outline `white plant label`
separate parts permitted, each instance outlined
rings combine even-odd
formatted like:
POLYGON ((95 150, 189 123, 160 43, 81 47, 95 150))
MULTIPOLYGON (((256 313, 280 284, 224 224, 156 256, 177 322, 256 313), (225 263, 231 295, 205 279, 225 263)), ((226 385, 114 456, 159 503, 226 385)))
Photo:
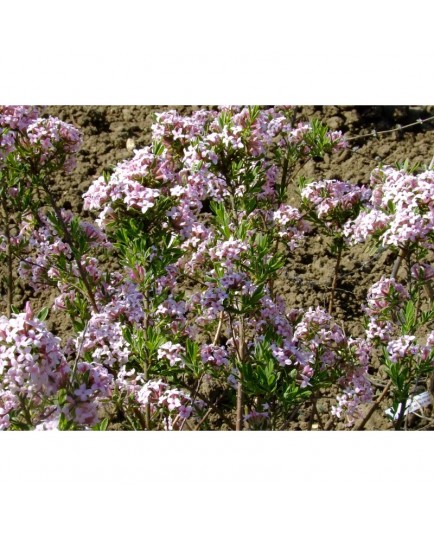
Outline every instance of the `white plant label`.
MULTIPOLYGON (((404 414, 413 413, 431 404, 431 398, 428 390, 411 398, 407 400, 406 407, 404 414)), ((384 412, 395 420, 396 420, 400 414, 401 408, 401 403, 398 407, 397 411, 393 414, 393 408, 389 408, 384 412)))

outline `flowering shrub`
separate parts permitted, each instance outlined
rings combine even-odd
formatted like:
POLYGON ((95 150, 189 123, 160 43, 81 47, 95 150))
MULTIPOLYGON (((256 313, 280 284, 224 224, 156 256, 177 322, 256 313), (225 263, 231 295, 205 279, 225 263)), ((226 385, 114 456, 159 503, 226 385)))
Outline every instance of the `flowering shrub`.
POLYGON ((221 425, 231 429, 281 430, 301 407, 308 407, 312 417, 321 420, 315 404, 327 389, 340 390, 330 419, 346 419, 350 425, 363 414, 374 393, 367 373, 372 359, 380 351, 393 386, 393 400, 396 408, 411 396, 415 377, 425 376, 434 369, 432 348, 434 330, 422 342, 419 331, 424 326, 432 330, 433 311, 420 300, 434 272, 426 257, 432 243, 431 170, 414 177, 401 170, 386 169, 374 171, 370 189, 334 180, 303 183, 300 206, 292 206, 288 192, 296 165, 347 148, 341 132, 331 132, 319 122, 299 123, 292 108, 280 106, 270 108, 229 106, 212 111, 201 110, 186 118, 173 111, 157 114, 152 130, 152 143, 94 181, 84 196, 84 209, 96 217, 92 224, 61 208, 49 182, 59 172, 71 172, 82 138, 77 129, 57 119, 41 117, 35 107, 0 107, 0 197, 4 217, 0 237, 0 253, 7 262, 7 312, 0 319, 0 429, 92 429, 199 430, 221 425), (333 302, 342 254, 353 244, 371 237, 408 261, 408 280, 397 282, 398 264, 391 278, 383 277, 367 294, 365 335, 351 338, 333 318, 333 302), (291 309, 273 285, 289 258, 315 227, 329 238, 337 261, 328 308, 291 309), (52 311, 69 319, 69 338, 62 341, 46 328, 47 306, 35 317, 28 303, 24 314, 14 308, 14 258, 18 259, 18 276, 37 292, 56 289, 52 311), (20 213, 19 222, 9 223, 8 214, 20 213))

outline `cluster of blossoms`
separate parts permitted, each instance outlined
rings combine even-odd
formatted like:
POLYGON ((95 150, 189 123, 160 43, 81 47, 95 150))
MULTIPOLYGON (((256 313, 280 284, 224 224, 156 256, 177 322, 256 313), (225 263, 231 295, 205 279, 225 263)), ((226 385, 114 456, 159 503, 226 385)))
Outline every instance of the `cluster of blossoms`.
POLYGON ((230 239, 225 241, 218 241, 217 245, 209 250, 209 253, 211 260, 216 260, 224 267, 229 269, 233 268, 235 262, 239 260, 241 256, 242 252, 247 251, 247 245, 241 240, 230 237, 230 239))
POLYGON ((174 344, 169 341, 161 345, 158 351, 158 359, 167 359, 172 367, 177 363, 183 363, 182 355, 183 349, 180 344, 174 344))
POLYGON ((415 335, 399 335, 399 324, 404 317, 405 306, 410 297, 408 290, 394 279, 383 276, 380 281, 373 285, 368 293, 366 311, 369 321, 366 333, 367 339, 383 343, 387 350, 388 358, 393 364, 406 358, 425 360, 429 357, 432 347, 433 338, 432 333, 428 336, 426 346, 417 344, 415 335))
POLYGON ((265 402, 262 406, 262 411, 258 411, 254 409, 245 415, 244 416, 244 421, 247 422, 252 426, 259 426, 265 421, 269 420, 269 411, 268 413, 269 405, 265 402))
POLYGON ((427 263, 414 263, 411 268, 411 276, 416 280, 424 282, 432 280, 434 277, 434 267, 427 263))
MULTIPOLYGON (((17 244, 21 243, 26 253, 19 267, 19 275, 29 283, 36 292, 42 290, 52 283, 57 282, 60 289, 63 289, 62 280, 62 274, 57 266, 59 259, 65 259, 69 267, 68 272, 74 278, 79 278, 80 274, 69 243, 65 241, 65 236, 61 237, 52 220, 43 210, 39 210, 36 219, 29 215, 20 223, 20 231, 16 238, 17 244)), ((89 222, 80 222, 78 231, 82 233, 86 239, 90 248, 101 248, 110 249, 112 246, 103 232, 89 222)), ((90 256, 83 259, 83 264, 89 276, 96 281, 101 275, 98 269, 98 261, 90 256)), ((72 211, 62 209, 60 213, 62 220, 62 225, 68 228, 69 233, 71 233, 71 223, 73 219, 72 211)))
POLYGON ((339 419, 346 418, 348 425, 354 424, 355 420, 363 416, 362 405, 372 402, 373 396, 372 387, 363 370, 361 374, 357 372, 352 374, 350 378, 345 378, 345 386, 343 389, 343 393, 337 396, 337 405, 331 407, 331 413, 339 419))
POLYGON ((7 155, 14 151, 17 137, 17 135, 25 135, 28 127, 38 118, 39 112, 38 108, 33 106, 0 106, 0 169, 4 166, 4 162, 7 155))
POLYGON ((25 133, 30 124, 34 122, 39 117, 39 108, 35 106, 8 106, 4 105, 0 107, 0 124, 3 129, 9 128, 15 131, 20 131, 21 133, 25 133))
POLYGON ((337 396, 337 405, 331 407, 332 416, 333 415, 340 419, 345 417, 349 425, 353 424, 355 420, 363 415, 362 405, 372 402, 373 396, 373 392, 371 384, 367 377, 368 368, 370 361, 372 350, 372 345, 364 339, 360 338, 347 338, 348 348, 353 354, 355 358, 355 364, 349 368, 346 374, 339 382, 342 386, 343 393, 337 396))
POLYGON ((27 135, 30 145, 33 149, 34 153, 39 156, 41 166, 48 161, 51 164, 53 160, 67 172, 71 171, 75 168, 76 164, 75 154, 79 151, 82 143, 82 136, 81 132, 70 124, 64 122, 59 119, 51 116, 47 118, 39 118, 29 125, 27 129, 27 135))
MULTIPOLYGON (((28 281, 35 291, 40 291, 47 287, 50 281, 50 276, 53 277, 58 274, 53 268, 57 258, 61 256, 72 262, 72 254, 70 246, 59 236, 52 223, 44 213, 40 211, 37 217, 42 225, 36 226, 36 222, 33 218, 30 222, 25 222, 22 228, 20 235, 23 242, 27 241, 29 254, 25 259, 20 262, 19 271, 20 277, 28 281)), ((64 213, 62 215, 66 223, 73 215, 64 213)))
POLYGON ((330 315, 320 307, 310 307, 303 315, 301 319, 297 324, 294 334, 294 340, 298 343, 302 342, 310 351, 315 352, 322 351, 327 348, 327 352, 322 353, 322 359, 327 363, 333 363, 337 358, 336 351, 346 346, 347 340, 342 328, 335 323, 330 315))
POLYGON ((285 300, 280 296, 276 296, 273 300, 271 297, 268 292, 260 299, 260 309, 256 318, 252 318, 252 327, 257 333, 267 329, 267 325, 272 327, 278 336, 284 339, 291 339, 293 335, 293 325, 298 316, 299 312, 298 310, 292 310, 288 315, 285 300))
POLYGON ((49 163, 51 167, 63 168, 67 172, 72 171, 76 164, 75 155, 80 149, 82 142, 82 135, 80 131, 71 125, 51 116, 47 118, 38 117, 40 112, 38 107, 28 106, 0 106, 0 167, 2 167, 5 157, 14 150, 17 142, 24 147, 32 150, 33 158, 37 157, 40 166, 49 163))
POLYGON ((305 203, 306 207, 313 209, 319 219, 324 222, 326 226, 331 227, 338 228, 341 223, 354 215, 354 211, 358 210, 361 204, 367 203, 371 196, 371 190, 362 185, 361 187, 337 180, 322 180, 324 181, 312 182, 301 191, 301 196, 305 203))
POLYGON ((217 319, 221 313, 225 310, 225 301, 229 296, 228 292, 225 290, 216 286, 215 282, 209 282, 207 285, 207 289, 201 292, 196 292, 190 296, 189 309, 198 313, 196 320, 197 324, 203 326, 217 319), (195 310, 195 304, 199 305, 199 310, 195 310))
POLYGON ((188 144, 193 141, 202 133, 207 122, 218 114, 214 111, 200 110, 194 113, 189 117, 182 116, 177 112, 173 110, 156 114, 156 118, 154 123, 151 128, 152 130, 153 139, 161 140, 170 147, 172 142, 177 140, 184 145, 188 144))
POLYGON ((227 348, 223 346, 219 346, 214 344, 202 344, 200 351, 201 358, 204 363, 210 363, 218 367, 230 364, 228 358, 229 356, 227 348))
MULTIPOLYGON (((23 407, 30 406, 38 407, 46 398, 56 394, 58 390, 66 384, 70 368, 60 345, 60 339, 48 331, 44 323, 34 318, 30 305, 27 302, 25 313, 15 314, 9 319, 4 316, 0 317, 0 429, 8 428, 10 421, 10 413, 15 410, 22 411, 23 407)), ((34 418, 30 414, 28 418, 34 418)))
POLYGON ((149 406, 151 414, 158 413, 162 416, 166 429, 172 429, 174 416, 178 415, 182 419, 188 419, 196 410, 203 407, 203 402, 199 400, 193 400, 191 396, 179 389, 175 388, 169 388, 168 384, 162 380, 153 380, 148 382, 136 393, 136 398, 139 404, 144 407, 149 406))
POLYGON ((195 316, 195 325, 203 327, 213 323, 225 310, 229 303, 236 307, 245 299, 252 296, 257 287, 252 281, 246 273, 232 269, 228 269, 223 276, 219 278, 214 270, 208 273, 209 281, 204 282, 204 288, 200 291, 192 292, 186 303, 186 310, 195 316))
POLYGON ((397 328, 396 323, 392 322, 392 318, 399 318, 406 301, 411 297, 406 288, 393 278, 383 277, 369 289, 367 297, 367 304, 364 309, 369 321, 366 333, 368 340, 378 340, 385 343, 396 334, 397 328))
POLYGON ((302 351, 292 342, 285 339, 281 345, 272 344, 271 349, 273 357, 278 361, 279 365, 286 366, 295 365, 299 371, 299 381, 302 388, 306 387, 310 385, 310 381, 314 373, 314 369, 310 366, 314 363, 314 358, 312 354, 308 352, 302 351))
POLYGON ((281 204, 277 211, 273 211, 272 218, 276 226, 278 236, 283 239, 290 249, 293 250, 311 229, 310 225, 306 221, 302 219, 302 215, 299 210, 289 205, 281 204))
POLYGON ((370 316, 379 316, 384 312, 386 308, 401 306, 403 302, 410 297, 407 289, 393 278, 389 278, 382 276, 380 280, 369 289, 367 297, 367 305, 365 309, 366 313, 370 316))
POLYGON ((416 175, 407 174, 406 172, 389 167, 374 170, 371 176, 372 195, 367 207, 354 221, 347 224, 344 232, 352 243, 363 242, 370 236, 378 239, 383 246, 406 247, 410 244, 419 244, 431 250, 434 225, 434 171, 430 170, 416 175))
POLYGON ((109 313, 103 312, 93 314, 87 325, 86 330, 77 337, 77 350, 81 347, 84 352, 91 352, 92 359, 109 367, 112 367, 128 363, 130 353, 129 349, 129 345, 123 336, 122 329, 122 323, 111 319, 109 313))
POLYGON ((110 178, 100 177, 93 183, 84 195, 84 210, 103 209, 97 221, 102 226, 106 225, 113 217, 114 207, 121 201, 127 209, 133 209, 144 214, 155 205, 156 199, 166 192, 165 185, 174 183, 174 175, 170 161, 166 157, 166 151, 161 155, 155 155, 149 147, 136 151, 134 157, 117 165, 110 178))
POLYGON ((170 330, 174 334, 182 332, 186 325, 186 304, 184 300, 179 300, 177 301, 171 297, 168 297, 165 301, 158 306, 155 312, 155 317, 166 317, 167 326, 170 330))
POLYGON ((94 362, 90 363, 82 361, 77 364, 74 381, 77 386, 67 397, 64 405, 62 411, 66 418, 81 426, 92 427, 101 420, 100 413, 103 408, 103 403, 111 398, 113 386, 113 375, 108 372, 107 368, 98 363, 94 362))
POLYGON ((328 313, 319 307, 314 308, 310 307, 306 312, 294 310, 288 315, 291 320, 291 327, 287 326, 285 331, 287 335, 281 344, 275 344, 271 346, 272 353, 282 367, 295 366, 297 371, 297 380, 301 388, 311 386, 317 375, 322 376, 323 381, 337 382, 342 386, 343 394, 337 397, 338 404, 332 408, 333 414, 339 418, 346 417, 349 423, 353 423, 355 417, 360 416, 360 405, 372 401, 372 391, 367 376, 370 353, 372 348, 367 342, 360 339, 347 338, 341 327, 337 324, 328 313), (348 361, 348 353, 349 349, 351 357, 348 361))
POLYGON ((92 426, 100 420, 101 401, 111 397, 113 385, 113 375, 108 372, 107 368, 96 362, 78 361, 72 348, 60 348, 60 339, 47 330, 45 323, 35 318, 28 303, 25 313, 15 314, 9 319, 0 316, 0 430, 10 427, 11 415, 16 418, 23 414, 28 420, 27 424, 35 426, 39 429, 57 429, 61 414, 78 425, 92 426), (68 392, 63 407, 53 404, 59 391, 67 388, 68 392), (72 367, 68 358, 71 353, 74 358, 75 363, 72 367))
MULTIPOLYGON (((313 129, 310 123, 299 122, 294 124, 292 120, 292 106, 276 106, 270 109, 260 111, 255 122, 252 126, 252 137, 250 144, 252 152, 255 156, 264 155, 276 144, 281 147, 295 147, 299 150, 301 154, 309 154, 311 150, 309 136, 313 129)), ((347 143, 340 131, 328 132, 327 137, 333 142, 334 150, 338 151, 347 147, 347 143)), ((248 116, 247 110, 245 108, 234 116, 234 122, 240 122, 245 121, 248 116)))
POLYGON ((395 363, 400 360, 404 359, 408 357, 412 357, 416 356, 420 354, 421 348, 418 344, 415 343, 416 338, 417 337, 413 336, 406 335, 394 340, 389 341, 387 348, 388 356, 391 362, 395 363))
POLYGON ((333 370, 334 365, 339 365, 342 360, 341 354, 347 344, 347 339, 341 327, 337 325, 329 314, 319 307, 314 308, 310 307, 302 316, 300 320, 296 325, 293 337, 293 343, 298 345, 305 355, 310 355, 309 364, 305 364, 302 374, 303 381, 306 382, 313 376, 315 368, 320 371, 329 369, 333 370))

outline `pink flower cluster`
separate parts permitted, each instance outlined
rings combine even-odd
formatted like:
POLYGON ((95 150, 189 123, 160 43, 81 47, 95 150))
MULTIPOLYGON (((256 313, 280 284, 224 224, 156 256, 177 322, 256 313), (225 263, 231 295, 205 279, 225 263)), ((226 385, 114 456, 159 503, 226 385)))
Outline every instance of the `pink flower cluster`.
POLYGON ((407 247, 410 243, 418 243, 432 250, 432 241, 434 226, 434 170, 429 170, 417 175, 412 175, 388 166, 382 169, 375 169, 371 177, 372 195, 370 204, 366 211, 362 212, 355 220, 347 225, 345 232, 352 243, 362 242, 370 236, 377 238, 383 246, 407 247))
POLYGON ((273 300, 267 292, 260 302, 261 307, 257 316, 252 319, 252 328, 259 333, 267 329, 268 326, 272 326, 278 336, 284 339, 292 339, 293 333, 293 326, 294 322, 298 316, 298 311, 294 310, 289 313, 287 313, 285 301, 281 296, 276 296, 273 300))
POLYGON ((405 335, 400 337, 397 339, 389 341, 387 346, 388 356, 391 362, 394 363, 405 358, 417 356, 420 352, 421 348, 415 342, 416 336, 405 335))
POLYGON ((113 375, 109 373, 107 369, 100 364, 81 361, 77 364, 75 382, 78 387, 74 389, 72 393, 67 396, 66 403, 62 409, 62 412, 68 420, 73 420, 76 424, 90 427, 95 425, 101 420, 99 414, 103 402, 111 397, 113 386, 113 375))
POLYGON ((190 395, 176 388, 169 388, 168 384, 161 380, 153 380, 147 382, 138 392, 136 396, 137 401, 144 407, 149 405, 152 414, 161 413, 163 418, 164 424, 170 430, 173 422, 172 417, 176 415, 183 419, 187 419, 191 416, 195 409, 203 406, 203 403, 199 401, 193 401, 190 395))
POLYGON ((281 204, 278 210, 274 211, 272 217, 277 229, 277 235, 286 241, 291 251, 295 249, 299 242, 304 238, 305 234, 310 231, 311 227, 302 217, 302 215, 299 210, 289 205, 281 204))
POLYGON ((266 297, 263 303, 268 305, 260 311, 263 319, 255 322, 256 330, 275 324, 276 333, 281 336, 281 341, 272 343, 270 347, 273 356, 282 367, 296 367, 298 382, 301 388, 309 386, 316 370, 321 371, 331 368, 342 361, 341 355, 347 344, 347 339, 342 330, 320 306, 315 309, 311 308, 303 314, 301 311, 295 310, 286 315, 279 314, 279 307, 266 297))
MULTIPOLYGON (((198 144, 198 149, 201 156, 215 164, 220 160, 218 155, 222 149, 229 152, 246 149, 254 157, 264 156, 274 146, 284 147, 289 145, 296 146, 305 154, 310 150, 306 136, 313 129, 309 123, 292 124, 290 106, 276 106, 271 108, 258 110, 254 118, 251 114, 251 107, 231 106, 220 107, 219 112, 202 110, 194 113, 189 117, 182 116, 174 110, 156 114, 156 121, 152 128, 154 141, 163 141, 165 146, 171 148, 178 145, 181 151, 190 145, 198 144)), ((347 146, 341 132, 328 132, 329 138, 335 148, 339 150, 347 146)))
POLYGON ((169 187, 177 179, 173 169, 173 165, 165 149, 161 155, 156 155, 147 147, 136 151, 134 157, 118 164, 108 180, 104 177, 100 177, 94 182, 83 196, 84 200, 84 210, 103 209, 97 221, 102 226, 106 225, 112 218, 115 203, 121 201, 127 209, 134 209, 144 214, 155 205, 156 199, 163 194, 169 194, 169 187))
POLYGON ((105 315, 108 323, 119 320, 126 321, 133 325, 141 322, 144 318, 143 301, 143 294, 139 291, 138 287, 134 282, 126 280, 123 274, 118 272, 114 272, 108 276, 106 274, 106 279, 100 281, 96 291, 96 299, 99 306, 99 312, 105 315))
POLYGON ((434 279, 434 267, 427 263, 414 263, 411 268, 411 274, 414 279, 424 282, 434 279))
POLYGON ((296 326, 293 339, 298 344, 303 343, 304 346, 314 353, 320 352, 322 361, 327 364, 332 364, 339 357, 335 353, 347 345, 347 339, 341 327, 336 324, 328 313, 320 307, 309 307, 296 326))
POLYGON ((33 146, 36 154, 40 155, 40 164, 54 160, 59 160, 62 164, 63 169, 68 172, 72 171, 76 165, 76 161, 74 156, 80 149, 82 142, 82 135, 80 131, 70 124, 50 116, 47 118, 39 118, 29 125, 27 129, 27 133, 30 146, 33 146))
POLYGON ((368 316, 368 324, 366 334, 368 340, 372 341, 377 340, 386 343, 390 340, 390 338, 396 335, 398 327, 395 322, 390 321, 392 317, 399 317, 399 312, 403 310, 404 305, 410 296, 406 288, 394 279, 383 277, 369 289, 367 297, 367 305, 363 307, 365 312, 368 316))
POLYGON ((366 377, 364 368, 361 372, 362 373, 356 372, 348 379, 346 379, 346 386, 342 394, 336 397, 338 403, 336 406, 332 406, 331 413, 339 419, 346 417, 349 426, 350 425, 354 424, 355 420, 363 415, 362 404, 366 404, 372 401, 372 389, 369 381, 366 377))
POLYGON ((157 353, 158 359, 166 359, 170 362, 170 366, 174 366, 175 364, 180 363, 182 368, 183 363, 183 359, 182 357, 184 350, 180 344, 174 344, 169 341, 162 344, 159 348, 157 353))
POLYGON ((21 133, 25 133, 30 124, 34 122, 38 117, 40 112, 39 107, 35 106, 8 106, 4 105, 0 107, 0 126, 4 128, 9 128, 16 131, 20 131, 21 133))
POLYGON ((230 239, 225 241, 218 241, 216 246, 215 246, 209 250, 209 255, 212 260, 218 260, 224 268, 233 268, 235 262, 240 260, 242 253, 247 250, 247 245, 241 240, 230 237, 230 239))
POLYGON ((400 307, 410 296, 407 290, 403 285, 399 283, 393 278, 389 278, 382 276, 380 280, 369 289, 367 297, 367 305, 365 308, 365 312, 370 316, 380 316, 387 308, 394 307, 400 307))
POLYGON ((173 142, 177 140, 184 145, 196 140, 202 133, 206 124, 214 119, 217 113, 213 111, 200 110, 194 113, 189 117, 182 116, 177 112, 172 110, 165 112, 155 114, 155 121, 151 128, 153 139, 157 141, 163 140, 166 145, 170 147, 173 142))
POLYGON ((229 364, 228 357, 228 353, 227 349, 223 346, 219 346, 212 344, 202 344, 200 352, 201 358, 204 363, 208 363, 220 367, 229 364))
POLYGON ((329 226, 339 226, 343 221, 353 216, 354 211, 362 204, 367 202, 371 196, 371 190, 363 186, 359 187, 346 182, 335 180, 324 180, 311 183, 302 190, 301 196, 316 213, 319 219, 324 221, 329 226))
POLYGON ((339 382, 343 387, 343 393, 337 396, 337 405, 331 407, 331 413, 339 419, 346 418, 349 425, 353 424, 356 418, 362 417, 363 411, 361 405, 371 403, 373 396, 373 392, 371 384, 367 377, 368 368, 373 348, 371 342, 361 338, 354 339, 349 337, 348 342, 348 347, 356 359, 354 365, 350 367, 345 376, 339 382))
POLYGON ((24 403, 30 402, 37 407, 38 402, 42 402, 44 398, 56 394, 59 388, 65 385, 70 369, 65 357, 60 347, 60 340, 48 331, 44 323, 34 318, 30 305, 26 303, 26 313, 14 314, 10 320, 4 316, 0 317, 0 405, 0 429, 8 428, 9 424, 9 413, 13 410, 17 409, 24 403))
POLYGON ((166 316, 167 325, 174 334, 180 333, 186 325, 186 304, 184 300, 175 301, 172 297, 168 297, 165 301, 158 306, 155 312, 156 317, 166 316))
MULTIPOLYGON (((47 164, 54 165, 68 172, 72 171, 76 164, 75 155, 80 149, 82 142, 82 135, 80 131, 71 125, 51 116, 47 118, 38 117, 40 112, 39 107, 29 106, 0 106, 0 167, 2 167, 5 157, 15 149, 17 143, 26 150, 31 149, 33 161, 37 156, 40 165, 47 164)), ((16 157, 21 160, 23 155, 16 157)))
MULTIPOLYGON (((44 213, 40 211, 38 217, 40 221, 41 225, 37 226, 37 222, 33 219, 29 222, 25 221, 22 228, 21 237, 23 242, 27 239, 29 253, 20 263, 18 272, 21 278, 27 281, 35 291, 40 291, 47 287, 51 279, 55 279, 59 274, 57 271, 52 269, 59 257, 65 257, 70 263, 72 259, 71 247, 60 238, 52 223, 44 213)), ((63 212, 64 221, 68 222, 73 215, 69 212, 63 212)))
POLYGON ((125 325, 139 325, 144 318, 143 301, 143 295, 138 289, 135 283, 124 280, 121 274, 114 272, 110 277, 98 282, 95 295, 98 306, 98 312, 93 311, 85 328, 78 336, 76 340, 77 351, 88 352, 94 362, 103 364, 112 371, 120 371, 129 361, 131 352, 129 343, 125 339, 123 332, 125 325))
POLYGON ((107 311, 93 314, 87 325, 87 329, 78 336, 77 341, 77 350, 81 347, 83 352, 91 352, 93 361, 104 364, 108 367, 116 367, 127 363, 130 355, 129 345, 123 336, 122 327, 122 323, 118 321, 113 321, 107 311))
MULTIPOLYGON (((24 217, 20 227, 20 231, 16 238, 17 243, 27 244, 27 253, 21 262, 18 270, 20 277, 28 281, 35 291, 40 291, 47 287, 51 282, 56 281, 61 290, 67 292, 71 289, 62 285, 62 275, 56 266, 59 258, 65 258, 70 271, 70 275, 74 278, 79 278, 79 274, 76 261, 74 261, 70 246, 62 239, 50 220, 43 210, 39 210, 37 220, 29 216, 29 218, 24 217)), ((89 247, 110 249, 112 246, 103 232, 89 222, 80 222, 79 227, 88 240, 89 247)), ((82 259, 82 263, 92 280, 97 281, 101 275, 96 258, 88 256, 82 259)), ((71 233, 72 212, 61 209, 61 215, 64 224, 71 233)), ((63 300, 58 296, 59 306, 63 300)))
POLYGON ((268 403, 262 404, 262 412, 253 409, 243 417, 245 422, 249 422, 250 426, 259 426, 265 421, 269 419, 269 413, 267 410, 269 409, 268 403))
MULTIPOLYGON (((281 345, 273 344, 271 346, 271 350, 274 357, 278 362, 282 366, 288 366, 294 364, 308 366, 310 371, 313 373, 313 369, 308 365, 309 362, 313 363, 313 357, 312 353, 302 352, 304 351, 299 350, 294 342, 284 339, 281 345)), ((309 374, 309 378, 312 376, 309 374)), ((304 372, 306 373, 308 369, 304 372)))
POLYGON ((38 107, 30 106, 0 106, 0 170, 4 165, 4 161, 7 155, 15 149, 17 135, 25 135, 27 129, 37 118, 39 114, 38 107))
POLYGON ((197 325, 203 326, 215 320, 224 309, 224 303, 229 295, 224 289, 217 287, 215 283, 209 282, 207 285, 207 289, 202 292, 192 294, 190 298, 189 309, 198 313, 196 320, 197 325), (199 311, 195 311, 195 305, 199 305, 199 311))

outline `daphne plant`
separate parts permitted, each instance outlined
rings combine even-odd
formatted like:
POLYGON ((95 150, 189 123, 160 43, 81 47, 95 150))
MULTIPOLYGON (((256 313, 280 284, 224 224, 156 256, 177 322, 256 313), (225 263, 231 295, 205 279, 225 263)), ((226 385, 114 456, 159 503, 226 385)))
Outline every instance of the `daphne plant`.
POLYGON ((404 285, 396 280, 397 273, 370 290, 366 312, 370 320, 364 337, 351 338, 331 317, 341 254, 347 244, 358 241, 373 211, 381 215, 375 226, 376 240, 387 239, 399 202, 382 197, 387 181, 372 184, 372 190, 335 181, 323 181, 304 186, 301 206, 290 205, 289 189, 301 163, 347 147, 342 134, 330 131, 318 121, 301 123, 292 107, 263 108, 254 106, 202 110, 185 117, 173 111, 156 114, 151 143, 97 179, 84 195, 84 210, 95 215, 95 222, 85 221, 62 207, 51 183, 58 173, 70 173, 82 138, 76 129, 31 107, 0 107, 0 193, 3 211, 1 253, 7 261, 7 315, 0 318, 0 426, 4 429, 53 429, 204 430, 215 428, 271 430, 284 429, 302 406, 310 412, 309 429, 315 420, 326 429, 316 403, 325 390, 338 387, 341 391, 333 415, 353 422, 373 394, 367 375, 372 354, 381 349, 393 386, 395 407, 411 394, 414 377, 425 376, 431 369, 432 333, 422 342, 418 338, 423 325, 431 330, 432 313, 422 298, 433 272, 427 262, 431 241, 428 171, 414 197, 409 222, 421 217, 423 229, 406 235, 405 240, 390 244, 408 264, 408 279, 404 285), (323 308, 292 309, 274 285, 293 253, 315 224, 330 238, 337 262, 328 313, 323 308), (23 314, 14 305, 15 268, 36 293, 55 289, 54 303, 35 316, 28 304, 23 314), (46 317, 55 324, 59 318, 68 319, 68 336, 63 342, 47 329, 46 317))
MULTIPOLYGON (((306 321, 300 312, 287 312, 283 299, 275 295, 273 283, 284 264, 286 254, 295 248, 309 228, 298 209, 287 204, 287 189, 291 169, 309 154, 317 156, 346 146, 340 134, 329 132, 317 122, 293 125, 293 110, 229 107, 216 112, 198 112, 187 118, 172 112, 157 114, 152 146, 135 152, 134 158, 118 165, 111 176, 98 179, 85 195, 85 208, 102 209, 97 220, 110 237, 145 298, 145 325, 124 333, 133 346, 134 361, 147 378, 170 377, 175 385, 190 389, 196 399, 202 396, 200 387, 205 383, 226 394, 224 410, 235 414, 232 426, 239 430, 245 425, 276 428, 297 405, 312 397, 311 393, 345 375, 352 359, 339 348, 338 356, 331 341, 314 344, 307 334, 297 340, 295 320, 306 321)), ((321 325, 333 321, 326 315, 321 325)))

